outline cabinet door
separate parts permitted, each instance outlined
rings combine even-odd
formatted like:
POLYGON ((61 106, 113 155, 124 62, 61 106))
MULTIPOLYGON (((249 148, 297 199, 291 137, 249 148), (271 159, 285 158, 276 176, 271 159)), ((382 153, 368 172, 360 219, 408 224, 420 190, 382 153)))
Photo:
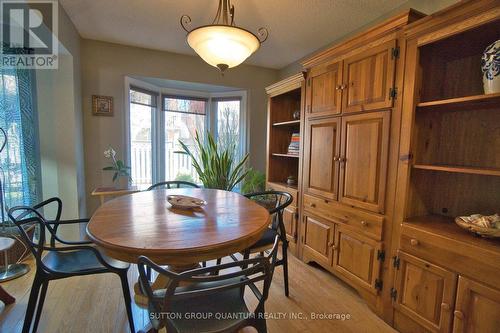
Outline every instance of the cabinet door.
POLYGON ((306 116, 314 116, 331 115, 340 113, 341 103, 341 62, 333 63, 313 68, 309 71, 306 89, 306 116))
POLYGON ((445 269, 405 253, 399 251, 399 269, 396 274, 396 287, 397 293, 394 307, 413 320, 432 332, 449 332, 451 327, 452 319, 452 310, 454 306, 454 298, 456 289, 457 275, 445 269))
POLYGON ((340 118, 335 118, 331 119, 309 120, 306 123, 305 153, 304 176, 304 192, 330 199, 337 200, 339 165, 338 161, 340 144, 340 118))
POLYGON ((384 211, 385 188, 386 184, 388 155, 390 110, 371 113, 347 116, 342 118, 342 138, 340 178, 340 201, 346 204, 380 213, 384 211))
POLYGON ((491 288, 479 283, 460 276, 459 280, 454 319, 453 333, 494 333, 500 331, 500 290, 491 288))
POLYGON ((359 234, 339 225, 336 230, 335 243, 334 248, 336 252, 334 259, 334 269, 343 275, 351 279, 356 283, 366 288, 370 291, 376 293, 377 291, 375 283, 379 277, 380 271, 380 262, 377 257, 378 252, 382 250, 381 243, 361 236, 359 234))
POLYGON ((334 240, 334 224, 318 218, 305 215, 303 221, 302 237, 303 243, 302 255, 305 261, 315 261, 320 264, 326 266, 331 266, 332 264, 334 240))
POLYGON ((284 212, 283 213, 283 220, 286 232, 286 236, 289 242, 291 242, 296 243, 297 233, 297 221, 295 209, 293 209, 285 208, 284 212))
POLYGON ((394 80, 395 60, 392 56, 393 50, 396 46, 395 39, 376 47, 368 51, 363 52, 344 60, 343 87, 343 112, 355 112, 387 108, 393 107, 393 100, 390 94, 390 89, 393 88, 394 80))

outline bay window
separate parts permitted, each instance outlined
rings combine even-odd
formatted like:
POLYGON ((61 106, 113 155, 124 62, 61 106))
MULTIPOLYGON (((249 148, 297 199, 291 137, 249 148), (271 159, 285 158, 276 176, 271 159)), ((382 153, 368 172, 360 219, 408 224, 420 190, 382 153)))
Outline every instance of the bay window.
POLYGON ((246 123, 242 93, 227 94, 200 94, 194 97, 191 91, 183 94, 178 91, 174 94, 159 90, 139 88, 131 85, 129 91, 130 102, 128 119, 129 143, 129 154, 131 170, 132 184, 141 188, 145 188, 154 183, 165 180, 181 180, 199 183, 199 179, 188 155, 182 153, 182 149, 179 143, 179 139, 195 152, 195 137, 197 131, 203 139, 209 131, 215 136, 221 149, 228 147, 234 149, 237 159, 242 157, 246 152, 246 123))

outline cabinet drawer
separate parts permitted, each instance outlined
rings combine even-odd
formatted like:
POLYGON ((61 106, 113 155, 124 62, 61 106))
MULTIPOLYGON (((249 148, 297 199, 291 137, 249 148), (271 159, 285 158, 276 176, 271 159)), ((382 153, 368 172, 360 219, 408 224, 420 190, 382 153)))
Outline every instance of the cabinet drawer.
POLYGON ((498 272, 500 260, 500 253, 468 243, 461 242, 449 237, 441 236, 434 233, 423 230, 408 223, 403 223, 400 245, 400 249, 406 252, 447 268, 463 275, 478 279, 492 286, 496 286, 500 285, 500 276, 498 272))
POLYGON ((346 206, 334 201, 317 198, 306 194, 303 197, 303 204, 304 210, 308 211, 314 214, 331 220, 337 223, 341 223, 349 228, 360 232, 366 236, 376 240, 381 240, 382 235, 383 217, 373 214, 367 212, 363 212, 346 206))

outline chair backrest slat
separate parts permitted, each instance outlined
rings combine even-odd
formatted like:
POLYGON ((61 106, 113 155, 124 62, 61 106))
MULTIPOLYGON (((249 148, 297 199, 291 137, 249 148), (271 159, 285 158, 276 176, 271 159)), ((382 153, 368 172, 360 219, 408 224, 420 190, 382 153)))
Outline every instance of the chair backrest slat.
POLYGON ((31 207, 27 206, 19 206, 13 207, 8 211, 8 215, 11 220, 19 228, 21 236, 32 252, 37 262, 37 266, 46 268, 41 259, 43 255, 44 250, 50 250, 51 248, 55 248, 55 240, 61 241, 60 240, 57 235, 57 226, 61 216, 62 208, 62 202, 59 198, 53 197, 31 207), (55 220, 47 221, 43 213, 45 208, 52 203, 57 203, 57 210, 55 216, 55 220), (30 238, 26 231, 26 226, 30 226, 32 225, 37 225, 39 229, 38 236, 38 242, 36 243, 30 238), (50 242, 49 246, 46 246, 46 231, 50 232, 50 242))
POLYGON ((161 182, 154 184, 147 189, 146 191, 148 191, 163 188, 169 189, 174 188, 198 188, 200 187, 196 184, 190 182, 184 181, 177 181, 173 180, 175 181, 167 181, 161 182))
POLYGON ((279 240, 277 236, 269 255, 208 267, 196 269, 180 273, 175 273, 167 270, 157 265, 147 258, 143 256, 140 257, 138 262, 139 276, 141 287, 149 299, 150 310, 161 312, 169 312, 172 302, 190 298, 211 296, 224 291, 238 289, 242 291, 247 285, 259 301, 257 309, 262 309, 263 303, 267 298, 275 264, 276 263, 279 240), (167 276, 169 281, 164 292, 163 298, 155 297, 146 273, 146 266, 160 273, 167 276), (261 293, 255 283, 260 281, 264 281, 261 293), (222 274, 222 270, 231 270, 230 272, 222 274), (232 269, 239 269, 233 272, 232 269))
POLYGON ((266 208, 272 216, 272 222, 271 227, 279 233, 282 241, 286 241, 286 232, 283 221, 283 212, 285 208, 289 206, 292 202, 293 198, 290 193, 281 191, 265 191, 261 192, 258 192, 246 194, 245 196, 250 199, 256 202, 266 208))

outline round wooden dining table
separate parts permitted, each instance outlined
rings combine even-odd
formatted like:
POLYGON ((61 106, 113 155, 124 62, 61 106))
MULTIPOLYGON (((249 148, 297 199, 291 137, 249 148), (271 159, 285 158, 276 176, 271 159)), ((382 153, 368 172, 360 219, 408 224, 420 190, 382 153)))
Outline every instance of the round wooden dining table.
POLYGON ((269 223, 270 215, 266 209, 238 193, 212 189, 183 188, 179 189, 166 189, 140 192, 116 198, 100 206, 87 224, 87 233, 90 238, 104 253, 112 258, 132 263, 136 263, 139 256, 144 255, 161 265, 168 265, 180 270, 191 267, 200 262, 222 257, 244 250, 259 240, 269 223), (167 201, 167 195, 179 195, 185 195, 205 200, 207 205, 193 210, 174 209, 167 201))

